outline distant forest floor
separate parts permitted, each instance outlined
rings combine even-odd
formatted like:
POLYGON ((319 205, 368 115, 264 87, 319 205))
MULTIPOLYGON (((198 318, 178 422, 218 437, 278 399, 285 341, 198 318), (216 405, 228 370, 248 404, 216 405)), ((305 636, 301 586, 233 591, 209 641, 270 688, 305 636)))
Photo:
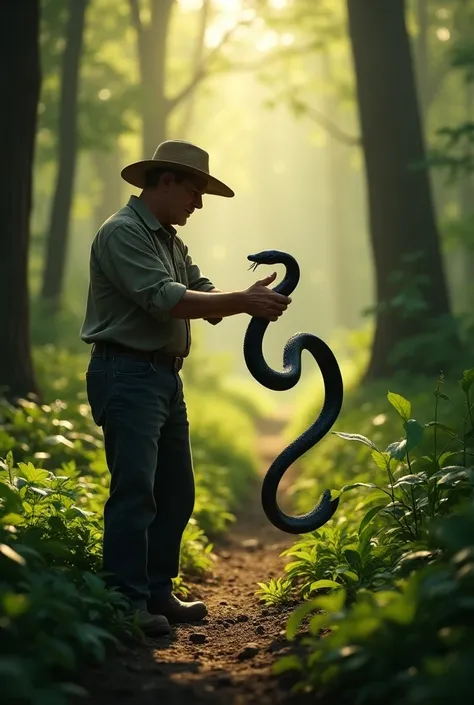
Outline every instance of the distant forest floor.
MULTIPOLYGON (((286 561, 278 555, 297 538, 280 532, 269 523, 260 506, 260 483, 255 489, 252 500, 242 510, 227 536, 214 545, 215 562, 212 574, 201 581, 192 583, 189 599, 202 599, 208 604, 209 616, 198 624, 173 626, 171 636, 126 646, 100 666, 87 671, 81 682, 91 695, 79 701, 88 705, 189 705, 224 703, 228 705, 278 705, 282 704, 301 705, 309 702, 309 697, 290 695, 291 676, 272 676, 271 667, 277 658, 290 652, 284 634, 287 618, 293 608, 264 607, 255 595, 258 583, 280 576, 286 561)), ((280 434, 285 420, 272 419, 261 424, 257 447, 262 477, 284 444, 280 434)), ((288 472, 281 483, 282 507, 287 510, 284 492, 291 480, 288 472)))

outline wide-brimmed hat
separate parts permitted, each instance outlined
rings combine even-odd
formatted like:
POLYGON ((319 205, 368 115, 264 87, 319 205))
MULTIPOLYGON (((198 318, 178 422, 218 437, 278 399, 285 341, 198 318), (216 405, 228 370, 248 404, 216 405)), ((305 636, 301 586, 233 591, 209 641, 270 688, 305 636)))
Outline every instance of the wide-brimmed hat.
POLYGON ((134 186, 143 189, 145 185, 145 176, 147 172, 158 167, 167 167, 189 172, 205 179, 207 183, 204 193, 226 197, 234 197, 234 192, 227 185, 209 173, 209 155, 206 151, 191 143, 181 140, 167 140, 159 145, 154 154, 152 159, 138 161, 128 165, 122 169, 121 175, 124 180, 134 186))

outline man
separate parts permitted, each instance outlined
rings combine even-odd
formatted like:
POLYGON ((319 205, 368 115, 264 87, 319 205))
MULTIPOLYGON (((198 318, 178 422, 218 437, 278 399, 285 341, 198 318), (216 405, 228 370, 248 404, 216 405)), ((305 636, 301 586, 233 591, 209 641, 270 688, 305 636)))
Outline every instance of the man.
POLYGON ((120 172, 125 181, 143 190, 101 226, 92 244, 90 258, 90 280, 85 318, 80 337, 93 348, 86 376, 88 397, 95 423, 103 429, 106 458, 111 477, 109 497, 104 507, 103 567, 109 582, 128 598, 146 635, 169 634, 169 623, 201 620, 208 612, 204 602, 181 602, 172 593, 172 578, 178 575, 181 538, 193 510, 195 494, 188 421, 179 371, 191 348, 190 319, 203 318, 214 324, 229 316, 243 313, 276 321, 291 301, 267 287, 276 278, 276 272, 243 291, 221 292, 203 276, 173 226, 184 226, 195 209, 203 208, 202 194, 234 197, 233 190, 210 174, 208 153, 188 142, 173 140, 160 144, 152 159, 130 164, 120 172))

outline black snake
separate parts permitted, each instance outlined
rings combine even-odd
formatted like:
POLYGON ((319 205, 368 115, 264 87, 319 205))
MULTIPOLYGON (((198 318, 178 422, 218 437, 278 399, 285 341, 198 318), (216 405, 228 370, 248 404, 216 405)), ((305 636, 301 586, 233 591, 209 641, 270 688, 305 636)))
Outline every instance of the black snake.
MULTIPOLYGON (((289 516, 280 509, 277 502, 277 493, 279 484, 284 474, 291 464, 316 444, 327 434, 339 415, 343 400, 343 382, 339 366, 333 353, 326 343, 314 335, 307 333, 297 333, 287 341, 283 351, 283 372, 275 371, 267 365, 263 355, 263 338, 270 320, 253 316, 245 333, 243 348, 245 361, 249 371, 254 378, 265 387, 278 391, 290 390, 299 381, 301 373, 301 354, 303 349, 308 350, 314 357, 321 371, 325 390, 325 398, 320 414, 313 424, 279 454, 269 468, 264 478, 261 493, 262 506, 267 517, 274 526, 283 531, 293 534, 301 534, 313 531, 321 527, 334 515, 339 503, 339 498, 332 499, 330 490, 325 490, 319 504, 306 514, 298 516, 289 516)), ((297 261, 289 254, 275 250, 267 250, 247 257, 253 263, 249 269, 255 269, 261 264, 271 265, 281 263, 286 267, 285 278, 272 290, 288 297, 293 292, 299 282, 300 270, 297 261)))

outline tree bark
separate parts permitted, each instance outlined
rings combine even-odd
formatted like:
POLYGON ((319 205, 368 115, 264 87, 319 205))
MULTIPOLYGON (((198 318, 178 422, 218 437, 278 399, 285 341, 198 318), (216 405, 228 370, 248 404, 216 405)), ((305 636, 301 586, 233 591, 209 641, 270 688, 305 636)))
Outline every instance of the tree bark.
POLYGON ((39 0, 4 0, 0 5, 0 82, 6 99, 0 112, 0 134, 4 136, 0 166, 0 211, 2 215, 2 234, 0 238, 0 381, 1 393, 11 400, 38 392, 32 364, 29 331, 28 257, 30 232, 29 225, 32 191, 32 172, 38 103, 41 84, 39 46, 39 0))
MULTIPOLYGON (((206 31, 208 25, 211 7, 211 0, 203 0, 202 6, 200 12, 199 23, 195 47, 194 51, 193 66, 197 67, 202 65, 204 60, 205 37, 206 31)), ((193 120, 194 111, 196 102, 196 92, 192 91, 184 103, 183 115, 178 133, 181 139, 186 139, 193 120)))
POLYGON ((94 152, 92 155, 92 164, 101 183, 101 190, 100 199, 94 210, 94 217, 95 229, 98 230, 105 220, 118 210, 122 205, 122 184, 124 183, 120 175, 122 164, 121 154, 118 147, 109 152, 94 152))
POLYGON ((371 0, 347 0, 348 18, 357 85, 357 91, 368 192, 370 233, 375 268, 377 309, 374 341, 366 379, 388 378, 402 366, 405 371, 416 374, 436 374, 445 361, 436 357, 437 350, 431 347, 429 361, 417 353, 404 358, 402 365, 393 361, 392 354, 398 343, 405 342, 429 330, 443 316, 450 316, 450 307, 428 177, 425 169, 411 170, 410 165, 424 159, 425 153, 409 43, 406 29, 403 0, 386 0, 382 3, 375 3, 371 0), (419 283, 426 308, 408 311, 394 305, 394 299, 401 294, 401 283, 392 276, 395 271, 407 271, 407 256, 412 259, 409 265, 411 283, 419 283))
POLYGON ((60 308, 66 262, 70 214, 73 196, 73 191, 77 154, 77 112, 79 73, 83 42, 86 10, 89 0, 69 0, 69 15, 66 36, 66 44, 63 57, 61 84, 59 128, 59 163, 48 238, 47 243, 41 295, 43 300, 53 312, 60 308))
POLYGON ((130 0, 132 19, 137 35, 138 54, 142 95, 142 153, 144 159, 151 159, 159 143, 166 139, 167 129, 166 123, 170 107, 165 94, 166 60, 167 37, 171 17, 171 13, 174 0, 150 0, 150 23, 145 23, 141 20, 139 0, 130 0))
MULTIPOLYGON (((350 207, 350 194, 348 173, 349 169, 348 165, 349 155, 348 147, 330 135, 325 150, 327 162, 328 224, 328 237, 330 244, 331 275, 333 279, 332 294, 331 298, 333 303, 334 318, 339 327, 350 328, 353 321, 354 295, 353 291, 354 275, 354 268, 348 255, 348 245, 347 238, 345 210, 350 207)), ((339 104, 336 97, 332 94, 326 97, 324 108, 326 114, 331 116, 337 123, 341 123, 339 104)), ((324 81, 329 85, 333 85, 334 81, 331 58, 328 54, 322 56, 322 68, 324 81)))
MULTIPOLYGON (((474 299, 473 295, 474 291, 473 281, 474 265, 474 252, 471 246, 463 246, 462 251, 461 274, 461 309, 464 313, 468 313, 472 312, 474 299)), ((473 174, 463 172, 460 177, 459 190, 460 216, 463 220, 473 216, 474 212, 473 201, 473 189, 474 183, 473 174)), ((471 83, 465 85, 465 118, 466 122, 470 122, 472 118, 474 99, 474 91, 471 83)), ((471 150, 468 149, 466 156, 470 155, 471 150)))

